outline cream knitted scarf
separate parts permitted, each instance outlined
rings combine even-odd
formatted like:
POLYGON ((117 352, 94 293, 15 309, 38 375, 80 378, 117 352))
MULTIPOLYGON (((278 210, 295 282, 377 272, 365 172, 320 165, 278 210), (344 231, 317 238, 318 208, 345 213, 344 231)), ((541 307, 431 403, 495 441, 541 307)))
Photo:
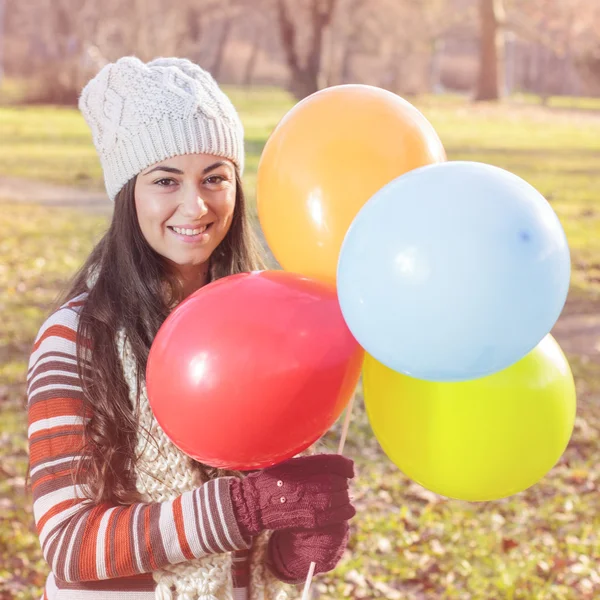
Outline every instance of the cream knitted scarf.
MULTIPOLYGON (((148 402, 145 383, 140 384, 138 405, 136 360, 122 329, 117 336, 117 348, 122 362, 124 375, 129 388, 130 399, 134 408, 139 408, 140 417, 136 452, 140 458, 136 472, 136 488, 146 502, 163 502, 200 486, 208 479, 231 473, 222 472, 217 469, 204 468, 182 452, 171 442, 155 419, 148 402)), ((232 560, 231 552, 185 562, 154 572, 153 576, 156 582, 156 600, 233 600, 233 593, 231 572, 232 560)), ((278 581, 265 566, 265 555, 269 533, 265 533, 256 538, 251 551, 249 600, 290 600, 295 597, 293 588, 278 581)))

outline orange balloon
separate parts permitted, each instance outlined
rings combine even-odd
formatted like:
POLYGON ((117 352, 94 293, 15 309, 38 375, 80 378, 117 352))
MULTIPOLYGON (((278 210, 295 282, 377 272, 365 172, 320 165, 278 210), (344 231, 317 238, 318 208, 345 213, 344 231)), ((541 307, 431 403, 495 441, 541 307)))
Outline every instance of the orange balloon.
POLYGON ((380 188, 401 175, 418 167, 446 160, 444 148, 433 126, 414 106, 397 95, 383 89, 366 85, 353 84, 330 87, 313 94, 300 102, 285 115, 267 141, 258 166, 257 191, 258 216, 268 244, 276 258, 284 269, 335 284, 338 257, 344 237, 358 211, 380 188))

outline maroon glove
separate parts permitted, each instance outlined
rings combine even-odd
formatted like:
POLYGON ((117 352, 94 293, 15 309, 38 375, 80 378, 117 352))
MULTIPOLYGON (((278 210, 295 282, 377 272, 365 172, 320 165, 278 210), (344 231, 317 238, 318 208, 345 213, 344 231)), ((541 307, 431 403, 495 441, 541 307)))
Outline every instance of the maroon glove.
POLYGON ((345 521, 314 530, 284 530, 274 532, 269 541, 266 565, 277 578, 286 583, 295 584, 305 582, 308 573, 311 561, 316 563, 315 574, 331 571, 336 567, 346 548, 349 537, 349 522, 345 521))
POLYGON ((296 529, 312 529, 348 520, 354 516, 356 511, 350 502, 348 480, 354 477, 353 463, 350 459, 334 454, 321 454, 290 459, 278 465, 250 474, 244 479, 231 478, 231 494, 234 512, 241 531, 246 537, 257 536, 262 530, 296 529))

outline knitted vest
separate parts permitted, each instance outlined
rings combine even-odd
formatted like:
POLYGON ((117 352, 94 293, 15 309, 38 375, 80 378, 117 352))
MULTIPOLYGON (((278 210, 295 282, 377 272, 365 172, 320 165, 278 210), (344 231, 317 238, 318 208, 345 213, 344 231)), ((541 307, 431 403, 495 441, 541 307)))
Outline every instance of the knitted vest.
MULTIPOLYGON (((209 468, 205 468, 182 452, 171 442, 155 419, 148 401, 145 382, 139 386, 139 408, 137 391, 136 360, 122 330, 117 335, 117 348, 120 356, 132 406, 139 409, 139 419, 136 452, 140 458, 136 468, 136 487, 145 502, 161 502, 170 500, 183 493, 197 488, 210 478, 232 474, 209 468)), ((231 574, 232 560, 231 552, 188 561, 152 573, 156 583, 156 600, 233 600, 232 578, 231 574)), ((256 538, 250 552, 250 600, 291 600, 294 593, 292 587, 277 580, 265 566, 265 555, 269 533, 265 532, 256 538)))

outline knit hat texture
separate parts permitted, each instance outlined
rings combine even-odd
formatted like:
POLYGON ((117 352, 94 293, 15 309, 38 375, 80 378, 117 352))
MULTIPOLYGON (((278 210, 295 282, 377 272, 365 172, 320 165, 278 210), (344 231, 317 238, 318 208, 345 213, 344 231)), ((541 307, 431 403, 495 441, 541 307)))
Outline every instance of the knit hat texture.
POLYGON ((129 180, 151 165, 177 155, 200 153, 211 154, 233 160, 242 175, 244 166, 243 125, 232 103, 209 73, 186 58, 158 58, 146 63, 133 56, 127 56, 105 66, 83 89, 79 101, 79 108, 92 132, 93 141, 101 161, 107 193, 112 201, 129 180))

